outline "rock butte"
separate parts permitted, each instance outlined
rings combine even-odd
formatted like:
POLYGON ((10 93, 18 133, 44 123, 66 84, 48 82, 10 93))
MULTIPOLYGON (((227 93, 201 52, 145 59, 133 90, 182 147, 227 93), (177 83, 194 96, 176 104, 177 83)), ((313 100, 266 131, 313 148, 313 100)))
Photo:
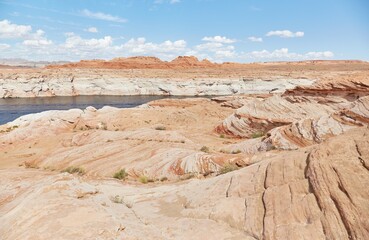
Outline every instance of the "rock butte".
MULTIPOLYGON (((53 79, 73 79, 73 83, 86 79, 92 84, 101 79, 148 79, 157 85, 163 82, 179 84, 188 80, 210 84, 215 81, 237 81, 254 84, 254 88, 263 90, 212 98, 163 99, 151 102, 132 109, 102 108, 73 109, 66 111, 50 111, 24 116, 0 127, 0 239, 272 239, 369 239, 369 109, 369 63, 357 61, 321 61, 290 63, 240 64, 214 64, 207 61, 200 62, 193 58, 180 58, 168 63, 155 58, 133 58, 108 61, 85 61, 40 69, 1 68, 1 86, 14 87, 2 97, 32 97, 53 95, 50 88, 33 89, 23 96, 23 90, 36 82, 43 86, 53 79), (125 181, 114 179, 113 175, 123 167, 129 175, 125 181), (61 171, 74 166, 84 171, 84 175, 72 174, 61 171), (275 82, 279 87, 278 91, 266 88, 275 82), (291 88, 281 86, 287 81, 293 83, 291 88), (315 81, 306 84, 307 78, 315 81)), ((187 91, 189 95, 198 95, 203 89, 187 91)), ((143 84, 140 91, 144 93, 147 86, 143 84)), ((58 83, 63 88, 64 80, 58 83)))

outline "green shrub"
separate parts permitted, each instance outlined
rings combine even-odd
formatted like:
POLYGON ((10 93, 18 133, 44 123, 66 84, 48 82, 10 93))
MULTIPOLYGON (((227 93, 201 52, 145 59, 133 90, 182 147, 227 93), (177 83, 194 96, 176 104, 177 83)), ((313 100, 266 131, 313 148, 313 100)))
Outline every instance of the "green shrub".
POLYGON ((220 134, 220 138, 225 138, 225 135, 224 134, 220 134))
POLYGON ((119 172, 114 173, 113 177, 120 180, 125 180, 128 176, 128 175, 125 170, 126 169, 122 169, 118 171, 119 172))
POLYGON ((149 180, 147 176, 142 175, 142 176, 139 177, 139 181, 144 184, 148 183, 148 179, 149 180))
POLYGON ((68 167, 61 172, 67 172, 71 174, 77 173, 79 175, 83 175, 85 174, 85 170, 84 169, 80 167, 79 167, 72 166, 68 167))
POLYGON ((253 133, 252 133, 251 137, 254 138, 259 138, 265 135, 263 132, 255 132, 253 133))
POLYGON ((199 150, 206 153, 209 153, 209 148, 206 146, 201 146, 203 147, 199 150))
POLYGON ((220 170, 219 174, 223 174, 233 171, 237 170, 239 168, 236 165, 228 163, 226 163, 220 170))

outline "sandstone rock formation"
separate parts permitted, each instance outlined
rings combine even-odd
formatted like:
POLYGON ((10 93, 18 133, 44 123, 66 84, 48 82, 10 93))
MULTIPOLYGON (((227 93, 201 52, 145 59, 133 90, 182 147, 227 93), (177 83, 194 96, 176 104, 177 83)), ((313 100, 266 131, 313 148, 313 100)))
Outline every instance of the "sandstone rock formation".
POLYGON ((280 63, 258 63, 246 64, 230 63, 216 64, 205 60, 201 61, 193 57, 180 57, 170 62, 165 62, 153 57, 134 57, 130 58, 120 58, 109 61, 100 60, 82 61, 78 63, 72 63, 61 65, 53 65, 43 69, 1 69, 0 74, 0 98, 22 97, 70 96, 81 95, 182 95, 191 96, 245 94, 259 94, 282 93, 287 89, 286 95, 300 96, 306 94, 314 95, 314 93, 326 96, 332 93, 349 96, 350 100, 367 94, 369 63, 365 62, 347 62, 343 61, 280 63))
MULTIPOLYGON (((339 135, 353 128, 355 128, 369 125, 369 97, 366 96, 348 105, 347 107, 335 112, 328 114, 320 112, 321 116, 314 117, 305 115, 306 119, 297 120, 289 124, 274 128, 259 138, 247 140, 233 145, 228 146, 222 151, 227 152, 233 152, 239 150, 239 151, 251 154, 259 151, 267 151, 273 149, 280 149, 287 150, 296 149, 320 143, 333 136, 339 135)), ((322 106, 317 106, 316 109, 322 109, 322 106)), ((250 129, 249 125, 246 129, 250 129)))
MULTIPOLYGON (((317 100, 311 99, 292 102, 291 99, 287 99, 277 95, 263 99, 253 98, 244 101, 243 106, 235 111, 236 112, 223 121, 215 130, 219 133, 227 134, 231 136, 242 137, 250 137, 254 134, 262 133, 262 135, 268 131, 276 127, 289 124, 297 120, 308 118, 312 118, 327 115, 333 112, 337 104, 320 104, 317 100)), ((345 101, 341 100, 339 103, 344 106, 345 101)))
MULTIPOLYGON (((13 89, 7 96, 51 95, 50 78, 62 89, 70 89, 64 82, 79 83, 93 94, 106 79, 112 79, 105 87, 118 87, 117 78, 126 78, 142 88, 136 92, 151 91, 148 83, 186 85, 189 78, 197 89, 178 88, 178 92, 201 93, 206 87, 230 91, 223 85, 216 85, 225 82, 235 83, 229 75, 243 83, 247 92, 252 84, 258 90, 246 95, 222 96, 211 98, 164 99, 151 102, 132 109, 121 109, 110 107, 50 111, 23 116, 0 127, 0 239, 245 239, 249 240, 274 239, 351 239, 360 240, 369 239, 369 126, 369 105, 367 64, 360 62, 309 62, 253 64, 254 70, 242 70, 242 64, 227 63, 212 69, 193 67, 196 62, 193 58, 182 58, 175 61, 194 68, 148 70, 136 69, 129 78, 129 70, 90 69, 76 68, 72 70, 59 68, 36 70, 6 70, 1 73, 8 90, 13 89), (313 83, 283 92, 285 79, 300 79, 289 84, 313 83), (121 180, 112 177, 123 169, 126 173, 121 180), (144 76, 148 79, 145 84, 131 80, 144 76), (278 89, 266 91, 264 83, 270 86, 278 85, 278 89), (42 88, 32 89, 34 83, 41 84, 42 88), (23 86, 30 87, 26 95, 23 86), (178 79, 171 78, 175 72, 178 79)), ((150 64, 161 64, 158 59, 148 58, 150 64)), ((139 57, 128 61, 142 61, 139 57)), ((114 62, 126 62, 125 58, 114 62)))
POLYGON ((303 149, 272 156, 264 156, 263 160, 238 171, 205 180, 191 180, 176 184, 140 186, 119 183, 112 180, 95 180, 90 177, 79 177, 67 174, 55 174, 39 170, 13 169, 0 170, 1 183, 0 188, 0 218, 1 222, 0 231, 4 239, 29 238, 48 239, 52 237, 57 239, 68 238, 84 238, 111 239, 117 238, 134 239, 225 239, 229 238, 236 239, 367 239, 369 235, 368 229, 369 191, 365 184, 369 181, 368 168, 369 130, 364 128, 359 128, 310 149, 303 149))

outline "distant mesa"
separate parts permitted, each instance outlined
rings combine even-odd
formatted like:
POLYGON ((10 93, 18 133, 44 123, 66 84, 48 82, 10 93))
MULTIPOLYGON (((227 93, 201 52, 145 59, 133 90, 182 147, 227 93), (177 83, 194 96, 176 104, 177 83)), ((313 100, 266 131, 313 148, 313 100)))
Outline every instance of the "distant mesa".
POLYGON ((187 69, 198 68, 202 69, 206 68, 211 69, 246 68, 253 68, 259 66, 307 66, 305 65, 314 66, 335 65, 335 66, 355 63, 356 64, 367 64, 367 62, 358 60, 321 60, 289 61, 262 62, 246 63, 227 62, 219 63, 212 62, 207 59, 200 60, 194 56, 179 56, 171 61, 164 61, 156 57, 150 56, 136 56, 132 57, 119 57, 108 60, 97 59, 89 60, 81 60, 77 62, 56 61, 52 62, 44 61, 31 61, 23 59, 0 59, 0 68, 4 69, 9 68, 40 68, 44 67, 48 69, 76 68, 99 69, 187 69))
POLYGON ((63 64, 55 64, 46 66, 46 68, 97 68, 120 69, 172 69, 195 68, 215 68, 222 64, 213 63, 206 59, 199 61, 197 57, 191 56, 180 56, 171 61, 163 61, 157 57, 145 56, 138 56, 136 57, 126 57, 128 58, 121 57, 106 61, 104 60, 81 60, 80 62, 63 64))

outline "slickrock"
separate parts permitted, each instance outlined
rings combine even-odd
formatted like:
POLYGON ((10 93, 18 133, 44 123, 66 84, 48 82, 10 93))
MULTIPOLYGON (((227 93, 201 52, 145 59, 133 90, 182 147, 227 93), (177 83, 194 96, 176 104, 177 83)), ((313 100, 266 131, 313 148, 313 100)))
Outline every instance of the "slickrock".
MULTIPOLYGON (((135 109, 120 109, 107 107, 97 110, 91 107, 84 110, 74 109, 66 111, 50 111, 23 116, 14 121, 0 127, 0 149, 8 153, 2 156, 9 158, 6 162, 13 160, 13 166, 19 164, 29 165, 39 168, 51 169, 60 171, 72 166, 83 166, 87 174, 112 177, 117 170, 125 168, 132 178, 136 178, 144 175, 152 179, 159 179, 163 177, 171 179, 177 179, 183 176, 216 174, 220 171, 224 164, 236 164, 241 167, 248 163, 248 158, 244 158, 239 155, 211 152, 211 148, 204 152, 200 150, 209 140, 203 138, 205 134, 208 138, 212 138, 212 126, 229 112, 216 103, 208 99, 185 99, 183 100, 159 100, 135 109), (206 117, 209 122, 201 124, 199 116, 206 117), (19 157, 19 152, 28 152, 23 154, 19 157), (98 167, 104 162, 104 168, 98 167), (192 133, 193 129, 199 132, 192 133)), ((220 138, 215 142, 221 142, 220 138)), ((209 147, 215 143, 210 143, 209 147)))
POLYGON ((29 169, 9 169, 0 171, 1 180, 0 232, 3 239, 30 238, 46 239, 83 238, 112 239, 116 238, 133 239, 228 239, 356 239, 367 239, 369 235, 369 192, 366 185, 369 180, 368 168, 369 130, 365 128, 359 128, 333 138, 324 143, 313 148, 297 150, 263 157, 261 161, 239 170, 212 178, 201 180, 194 179, 180 183, 163 185, 151 184, 146 186, 131 184, 124 184, 111 180, 98 180, 66 174, 55 174, 29 169))
POLYGON ((121 109, 110 107, 50 111, 23 116, 0 127, 0 239, 192 239, 301 240, 305 239, 364 240, 369 239, 369 127, 368 63, 351 61, 315 61, 288 63, 242 64, 230 63, 216 64, 187 57, 179 58, 170 63, 151 57, 100 61, 88 61, 43 69, 2 69, 0 73, 0 95, 4 97, 94 94, 185 94, 194 95, 242 93, 253 93, 208 98, 166 99, 150 102, 135 108, 121 109))
POLYGON ((221 124, 216 127, 215 131, 219 133, 237 137, 250 137, 254 134, 263 134, 272 129, 279 126, 287 125, 295 121, 307 118, 311 118, 328 115, 334 111, 334 107, 329 104, 321 104, 314 100, 305 99, 305 101, 297 102, 292 102, 287 99, 277 95, 264 99, 253 98, 246 101, 242 107, 236 110, 236 112, 223 121, 221 124))
POLYGON ((333 81, 330 79, 324 79, 310 86, 299 86, 293 89, 285 91, 285 96, 317 96, 321 97, 334 96, 338 96, 343 97, 351 101, 367 95, 369 94, 369 76, 368 72, 353 72, 350 76, 346 76, 338 80, 340 81, 333 81))
POLYGON ((321 117, 309 118, 296 121, 290 124, 272 129, 262 138, 247 140, 227 147, 222 150, 228 152, 240 151, 251 154, 260 151, 265 151, 273 149, 280 149, 287 150, 296 149, 319 143, 320 143, 333 136, 339 135, 353 128, 369 125, 369 97, 367 96, 359 99, 348 106, 348 107, 328 115, 322 115, 321 117))

